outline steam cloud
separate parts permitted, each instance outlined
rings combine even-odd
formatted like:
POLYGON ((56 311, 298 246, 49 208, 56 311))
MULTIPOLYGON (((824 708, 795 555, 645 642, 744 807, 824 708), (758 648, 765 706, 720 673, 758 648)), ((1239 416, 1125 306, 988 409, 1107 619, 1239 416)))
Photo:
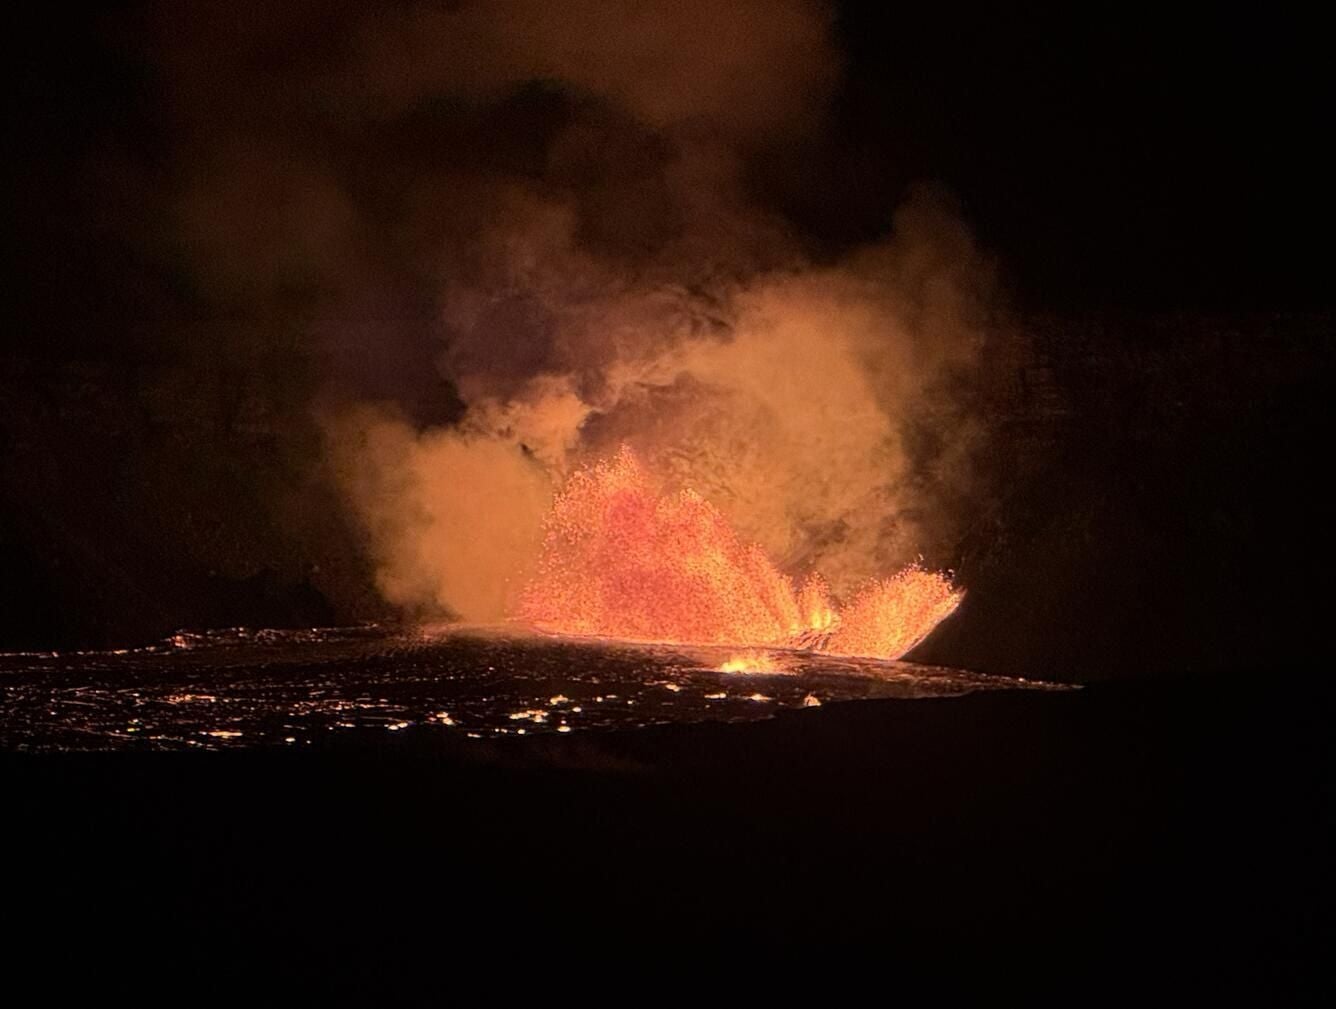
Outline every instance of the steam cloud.
POLYGON ((907 200, 881 243, 831 259, 814 255, 749 189, 749 171, 818 128, 840 72, 828 11, 800 0, 645 0, 634 2, 499 0, 333 12, 323 5, 190 18, 164 9, 160 26, 172 39, 166 69, 185 133, 194 136, 174 207, 176 237, 206 295, 220 305, 285 306, 332 364, 319 411, 335 478, 365 530, 381 593, 404 610, 490 620, 504 616, 535 557, 552 492, 573 468, 629 444, 665 485, 694 487, 790 572, 822 571, 837 596, 950 540, 949 520, 934 507, 943 489, 967 480, 976 430, 949 390, 978 364, 991 291, 990 268, 944 197, 925 190, 907 200), (308 30, 322 16, 339 26, 299 64, 267 58, 272 39, 308 30), (932 452, 907 444, 907 431, 928 426, 932 452), (423 389, 455 410, 418 409, 423 389), (436 132, 430 155, 413 141, 436 132), (295 74, 302 87, 267 86, 295 74), (375 147, 374 172, 358 157, 375 147))

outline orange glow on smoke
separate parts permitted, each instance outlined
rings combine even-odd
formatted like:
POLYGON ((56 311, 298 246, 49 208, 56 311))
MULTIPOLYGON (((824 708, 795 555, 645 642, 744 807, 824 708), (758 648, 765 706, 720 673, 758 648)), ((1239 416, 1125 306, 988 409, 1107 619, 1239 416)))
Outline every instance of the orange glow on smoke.
POLYGON ((796 592, 791 578, 779 571, 758 546, 741 542, 723 514, 691 490, 660 497, 633 453, 625 446, 614 459, 575 472, 557 497, 548 516, 543 550, 536 574, 523 591, 518 615, 542 629, 560 633, 672 643, 798 646, 851 655, 897 658, 919 641, 959 603, 961 595, 945 576, 912 567, 862 590, 842 613, 834 606, 824 579, 814 574, 796 592))

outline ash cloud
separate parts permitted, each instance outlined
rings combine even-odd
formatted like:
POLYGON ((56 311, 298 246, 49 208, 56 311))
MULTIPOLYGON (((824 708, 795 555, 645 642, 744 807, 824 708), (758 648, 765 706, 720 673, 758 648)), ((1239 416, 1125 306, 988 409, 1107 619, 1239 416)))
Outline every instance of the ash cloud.
POLYGON ((666 487, 694 486, 792 574, 819 568, 839 595, 926 552, 930 562, 949 563, 953 529, 937 498, 967 492, 979 431, 950 389, 978 367, 992 296, 991 268, 945 197, 927 190, 911 195, 879 243, 833 255, 813 250, 753 185, 768 159, 801 158, 804 138, 819 132, 841 69, 828 9, 798 0, 718 3, 502 0, 377 8, 301 4, 157 12, 162 72, 181 138, 171 165, 168 246, 187 263, 200 297, 216 310, 261 317, 300 337, 322 391, 312 411, 323 434, 328 471, 358 522, 384 598, 407 611, 489 620, 504 615, 535 553, 551 493, 574 467, 630 444, 666 487), (909 444, 907 430, 931 429, 931 453, 909 444))

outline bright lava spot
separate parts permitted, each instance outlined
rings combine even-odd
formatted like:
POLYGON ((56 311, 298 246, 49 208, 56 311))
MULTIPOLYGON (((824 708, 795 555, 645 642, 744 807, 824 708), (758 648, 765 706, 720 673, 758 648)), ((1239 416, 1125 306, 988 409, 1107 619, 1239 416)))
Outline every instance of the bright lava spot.
POLYGON ((743 674, 787 675, 792 671, 786 668, 772 655, 762 652, 748 652, 732 656, 718 667, 718 671, 726 673, 743 674))
MULTIPOLYGON (((555 500, 546 520, 543 549, 535 574, 523 590, 517 616, 549 632, 650 642, 795 647, 838 654, 894 659, 906 653, 957 607, 962 597, 946 575, 911 566, 860 589, 841 607, 836 606, 821 575, 812 573, 798 589, 756 545, 742 542, 719 510, 692 490, 661 496, 633 453, 625 446, 612 460, 576 470, 555 500)), ((779 672, 760 668, 725 669, 730 672, 779 672)))

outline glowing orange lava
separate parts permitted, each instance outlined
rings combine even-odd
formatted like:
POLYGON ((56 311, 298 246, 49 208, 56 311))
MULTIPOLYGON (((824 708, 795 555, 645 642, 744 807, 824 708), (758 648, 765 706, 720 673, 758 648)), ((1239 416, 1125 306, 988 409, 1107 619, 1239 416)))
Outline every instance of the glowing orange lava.
POLYGON ((859 592, 841 613, 838 625, 822 650, 843 655, 900 657, 925 638, 938 623, 953 612, 963 597, 944 576, 911 566, 886 579, 875 582, 859 592))
POLYGON ((727 673, 777 675, 786 675, 793 672, 779 662, 775 656, 761 652, 751 651, 732 655, 718 667, 718 671, 727 673))
POLYGON ((796 592, 792 579, 780 572, 759 547, 741 542, 721 512, 692 491, 661 497, 631 451, 624 447, 614 459, 575 472, 557 497, 548 516, 544 544, 537 571, 522 594, 518 616, 549 632, 672 643, 797 646, 851 655, 897 658, 919 641, 960 603, 961 595, 944 575, 912 567, 863 589, 842 612, 834 606, 824 579, 814 574, 796 592))

